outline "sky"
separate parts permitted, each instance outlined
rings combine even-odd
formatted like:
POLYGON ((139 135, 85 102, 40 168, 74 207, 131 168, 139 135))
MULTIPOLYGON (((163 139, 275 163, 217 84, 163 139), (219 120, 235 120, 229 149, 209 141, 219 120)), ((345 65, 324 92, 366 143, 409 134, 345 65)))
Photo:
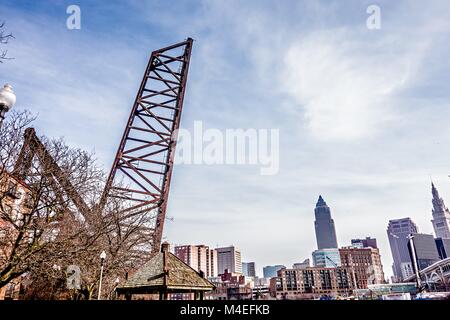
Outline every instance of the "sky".
POLYGON ((279 129, 280 167, 276 175, 261 175, 258 167, 247 165, 177 165, 174 170, 168 210, 169 221, 165 224, 164 237, 173 244, 205 244, 212 247, 234 245, 242 251, 243 261, 255 261, 260 275, 263 266, 275 264, 291 265, 310 257, 316 246, 314 230, 314 209, 318 196, 322 195, 332 211, 340 246, 350 245, 350 239, 369 236, 377 238, 386 276, 392 275, 392 259, 386 232, 388 220, 410 216, 422 232, 431 234, 431 179, 450 205, 450 125, 449 81, 450 77, 450 3, 446 1, 377 1, 381 16, 380 29, 367 29, 367 7, 374 2, 357 0, 337 1, 186 1, 62 1, 0 0, 0 18, 16 38, 5 47, 12 59, 0 65, 0 83, 11 83, 17 95, 16 109, 28 109, 38 115, 35 126, 39 134, 64 138, 69 145, 95 152, 105 171, 109 170, 151 51, 190 37, 195 39, 181 126, 192 131, 195 121, 202 121, 203 127, 223 130, 231 128, 279 129), (81 30, 69 30, 66 25, 68 6, 74 4, 81 8, 81 30))

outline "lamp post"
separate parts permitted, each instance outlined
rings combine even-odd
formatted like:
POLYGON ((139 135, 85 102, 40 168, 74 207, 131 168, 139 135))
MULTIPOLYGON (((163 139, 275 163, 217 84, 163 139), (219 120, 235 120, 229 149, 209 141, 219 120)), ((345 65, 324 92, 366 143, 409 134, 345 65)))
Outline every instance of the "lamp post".
POLYGON ((16 101, 16 96, 12 90, 12 86, 6 83, 2 89, 0 89, 0 126, 1 128, 6 112, 7 112, 13 107, 16 101))
POLYGON ((408 237, 410 245, 413 262, 413 267, 415 271, 416 278, 416 282, 418 290, 420 290, 421 286, 421 284, 420 273, 415 250, 414 241, 413 242, 414 237, 411 233, 408 237))
POLYGON ((99 284, 98 296, 97 300, 100 300, 101 298, 102 281, 103 273, 104 261, 106 257, 106 255, 105 251, 102 251, 101 255, 100 253, 101 264, 101 268, 99 284))
POLYGON ((119 284, 120 280, 118 276, 115 281, 115 288, 114 290, 115 294, 114 299, 117 299, 117 288, 119 284))

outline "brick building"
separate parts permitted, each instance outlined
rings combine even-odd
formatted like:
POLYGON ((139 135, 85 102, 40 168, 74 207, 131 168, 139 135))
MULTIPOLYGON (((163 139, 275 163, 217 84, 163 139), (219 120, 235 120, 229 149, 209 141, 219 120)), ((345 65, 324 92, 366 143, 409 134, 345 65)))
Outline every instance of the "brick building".
POLYGON ((378 248, 373 248, 369 247, 365 248, 347 247, 339 249, 341 260, 341 265, 348 270, 350 270, 352 279, 351 280, 356 289, 367 289, 368 285, 385 283, 383 268, 380 255, 378 248))
POLYGON ((349 296, 353 290, 350 273, 348 269, 340 267, 334 268, 329 268, 310 267, 302 269, 282 269, 278 271, 278 277, 271 281, 271 290, 273 293, 273 286, 276 285, 276 299, 288 299, 292 300, 299 299, 313 299, 325 296, 349 296))
MULTIPOLYGON (((6 262, 10 253, 11 247, 10 239, 13 239, 16 229, 13 224, 19 226, 25 215, 30 213, 32 202, 31 193, 29 187, 23 182, 16 179, 12 176, 4 171, 0 175, 0 261, 0 265, 6 262)), ((18 277, 0 289, 0 300, 9 299, 18 299, 21 291, 21 277, 18 277)))

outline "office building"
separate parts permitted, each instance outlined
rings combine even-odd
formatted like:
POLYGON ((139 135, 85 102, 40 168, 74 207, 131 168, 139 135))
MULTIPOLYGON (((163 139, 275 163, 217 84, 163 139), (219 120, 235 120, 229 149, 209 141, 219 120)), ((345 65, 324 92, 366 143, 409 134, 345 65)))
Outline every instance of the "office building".
POLYGON ((323 199, 320 195, 316 205, 315 212, 315 230, 318 249, 334 248, 338 248, 334 221, 331 217, 331 212, 325 201, 323 199))
POLYGON ((252 277, 256 277, 255 264, 255 262, 243 262, 242 265, 242 271, 244 276, 252 277))
POLYGON ((418 229, 415 223, 409 218, 390 220, 388 226, 387 230, 393 261, 394 282, 400 282, 414 273, 408 247, 408 236, 411 234, 418 233, 418 229))
POLYGON ((218 264, 217 251, 208 247, 204 245, 184 245, 182 246, 175 246, 174 250, 174 254, 181 260, 195 270, 199 272, 202 271, 207 278, 212 277, 218 277, 218 264))
POLYGON ((292 269, 305 269, 311 267, 310 260, 311 259, 305 259, 303 262, 299 263, 294 263, 292 267, 292 269))
POLYGON ((339 249, 335 248, 331 248, 329 249, 325 249, 315 250, 312 254, 314 267, 328 268, 332 268, 336 267, 341 266, 341 263, 339 249))
MULTIPOLYGON (((413 234, 413 241, 418 267, 420 271, 440 260, 439 255, 438 249, 433 235, 425 234, 413 234)), ((413 260, 412 254, 411 250, 410 243, 408 243, 408 247, 411 257, 412 262, 413 260)))
POLYGON ((385 283, 383 268, 381 261, 381 257, 378 248, 370 248, 372 247, 365 248, 346 247, 339 249, 340 254, 341 266, 350 270, 352 276, 353 286, 357 289, 367 289, 368 285, 373 284, 380 284, 385 283))
POLYGON ((351 241, 351 245, 355 247, 362 248, 372 247, 373 248, 377 248, 377 241, 375 238, 367 237, 364 239, 352 239, 351 241))
POLYGON ((438 250, 439 258, 442 260, 448 258, 450 258, 450 239, 435 238, 437 239, 435 239, 437 250, 438 250))
POLYGON ((263 267, 263 274, 264 278, 272 278, 277 276, 277 272, 282 269, 283 269, 287 268, 283 265, 275 265, 271 266, 267 266, 263 267))
POLYGON ((227 247, 217 248, 218 271, 219 275, 224 274, 226 270, 230 273, 237 273, 242 274, 242 268, 241 253, 238 249, 232 246, 227 247))
POLYGON ((432 215, 433 219, 431 221, 433 225, 436 237, 439 238, 450 238, 450 213, 449 209, 445 205, 443 200, 440 196, 434 184, 432 182, 432 206, 433 204, 432 215))

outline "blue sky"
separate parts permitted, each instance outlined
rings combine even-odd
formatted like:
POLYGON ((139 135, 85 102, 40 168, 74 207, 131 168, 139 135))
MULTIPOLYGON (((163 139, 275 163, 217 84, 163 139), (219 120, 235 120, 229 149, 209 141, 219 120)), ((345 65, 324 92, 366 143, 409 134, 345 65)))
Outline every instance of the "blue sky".
POLYGON ((175 220, 166 224, 165 236, 173 243, 203 243, 211 246, 234 244, 242 250, 244 261, 256 261, 259 270, 266 264, 291 264, 309 257, 316 246, 314 231, 314 206, 320 193, 330 206, 336 223, 339 245, 346 245, 355 237, 373 236, 379 240, 385 273, 391 275, 391 256, 386 234, 388 219, 411 216, 422 232, 431 233, 431 176, 444 198, 450 205, 450 151, 449 103, 450 9, 449 1, 379 1, 382 23, 380 31, 366 28, 367 8, 373 1, 134 1, 17 1, 1 0, 0 5, 0 20, 4 20, 16 39, 8 45, 9 54, 15 59, 0 65, 0 83, 12 83, 18 97, 16 108, 27 108, 40 115, 35 125, 39 133, 54 137, 64 137, 68 144, 97 152, 100 164, 109 169, 151 50, 191 37, 195 40, 182 124, 183 128, 192 129, 195 120, 202 120, 205 128, 274 128, 280 130, 280 172, 273 176, 260 176, 257 168, 249 166, 180 165, 176 167, 168 214, 175 220), (71 3, 81 7, 81 30, 68 30, 66 9, 71 3))

